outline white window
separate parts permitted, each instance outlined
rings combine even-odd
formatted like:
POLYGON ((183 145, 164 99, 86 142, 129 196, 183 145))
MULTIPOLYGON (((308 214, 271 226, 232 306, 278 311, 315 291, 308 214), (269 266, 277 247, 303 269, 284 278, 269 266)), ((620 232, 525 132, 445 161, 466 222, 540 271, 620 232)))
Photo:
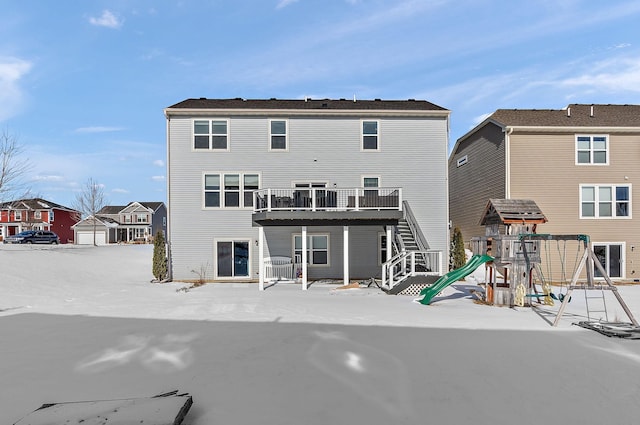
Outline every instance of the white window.
POLYGON ((42 214, 40 210, 36 210, 35 212, 34 210, 34 218, 36 219, 40 219, 42 218, 42 214))
POLYGON ((194 120, 193 132, 194 136, 194 149, 199 150, 220 150, 224 151, 229 150, 229 145, 228 140, 229 136, 228 131, 228 120, 223 120, 213 119, 211 120, 194 120))
POLYGON ((381 265, 387 261, 387 237, 386 233, 381 232, 379 233, 378 234, 378 265, 381 265))
MULTIPOLYGON (((320 265, 324 266, 329 265, 329 234, 307 234, 307 264, 312 265, 320 265)), ((299 233, 294 236, 294 258, 302 258, 302 237, 299 233)))
POLYGON ((362 121, 362 142, 361 147, 363 151, 380 151, 379 142, 379 121, 362 121))
MULTIPOLYGON (((625 262, 624 258, 625 252, 625 243, 594 243, 592 244, 594 253, 610 278, 621 278, 625 276, 624 266, 625 262)), ((601 272, 594 266, 594 273, 596 277, 603 277, 601 272)))
POLYGON ((145 214, 138 214, 137 216, 136 214, 137 222, 138 223, 147 223, 147 215, 145 214))
POLYGON ((53 222, 54 220, 54 210, 49 210, 49 222, 53 222))
POLYGON ((14 211, 14 219, 15 221, 19 221, 22 220, 22 211, 14 211))
POLYGON ((270 132, 270 143, 269 150, 274 151, 284 151, 288 150, 287 124, 287 120, 270 120, 269 126, 270 132))
POLYGON ((580 218, 631 218, 631 185, 580 185, 580 218))
POLYGON ((609 160, 608 149, 608 136, 604 135, 576 135, 576 164, 607 165, 609 160))
POLYGON ((203 196, 204 208, 249 208, 253 207, 253 191, 260 189, 260 178, 258 173, 208 173, 203 175, 203 196))
POLYGON ((468 162, 468 157, 469 156, 465 155, 463 156, 457 160, 456 166, 459 167, 463 166, 464 165, 468 162))

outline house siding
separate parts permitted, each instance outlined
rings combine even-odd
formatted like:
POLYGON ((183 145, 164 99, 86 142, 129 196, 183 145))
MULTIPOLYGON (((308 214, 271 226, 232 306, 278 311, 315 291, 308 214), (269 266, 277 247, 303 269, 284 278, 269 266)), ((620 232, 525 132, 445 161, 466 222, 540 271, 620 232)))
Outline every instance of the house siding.
MULTIPOLYGON (((402 187, 404 199, 408 201, 432 249, 439 249, 448 255, 447 207, 447 150, 448 118, 413 118, 370 116, 341 118, 338 111, 334 116, 288 116, 288 152, 269 152, 269 119, 274 117, 266 112, 259 116, 227 116, 213 111, 205 118, 223 118, 229 120, 229 152, 192 151, 192 117, 168 116, 168 164, 169 226, 173 276, 177 281, 197 278, 192 271, 206 268, 209 279, 214 276, 214 239, 250 240, 251 279, 257 279, 258 261, 258 228, 251 227, 252 209, 203 209, 203 173, 208 172, 250 172, 261 174, 261 188, 290 188, 293 181, 327 182, 329 187, 361 187, 363 176, 378 176, 382 187, 402 187), (376 119, 379 123, 379 152, 362 152, 360 146, 362 119, 376 119)), ((357 256, 350 266, 351 277, 370 277, 369 258, 377 265, 377 233, 359 226, 351 226, 349 237, 351 257, 357 256)), ((308 227, 308 233, 330 233, 331 249, 329 274, 342 275, 342 227, 308 227)), ((267 228, 270 251, 291 252, 291 234, 300 232, 299 226, 276 229, 267 228), (283 233, 279 238, 273 239, 278 232, 283 233)), ((311 278, 321 268, 309 267, 311 278)))
POLYGON ((493 123, 489 123, 468 136, 465 140, 459 142, 455 150, 450 156, 449 167, 450 219, 453 227, 458 226, 461 231, 467 248, 472 237, 485 236, 485 228, 479 224, 483 212, 490 198, 505 198, 505 150, 504 133, 501 128, 493 123), (463 166, 457 167, 457 161, 467 155, 467 161, 463 166))
POLYGON ((633 279, 640 278, 640 269, 635 269, 640 262, 640 238, 640 209, 636 200, 640 200, 640 170, 637 166, 637 159, 640 155, 640 134, 621 134, 601 132, 592 132, 588 134, 609 134, 609 165, 575 165, 575 133, 547 133, 543 134, 521 133, 511 135, 511 197, 534 199, 549 221, 538 229, 539 233, 562 234, 588 234, 593 243, 606 242, 624 243, 626 260, 624 266, 627 275, 622 278, 633 279), (631 185, 632 216, 627 218, 580 219, 580 184, 609 185, 631 185))

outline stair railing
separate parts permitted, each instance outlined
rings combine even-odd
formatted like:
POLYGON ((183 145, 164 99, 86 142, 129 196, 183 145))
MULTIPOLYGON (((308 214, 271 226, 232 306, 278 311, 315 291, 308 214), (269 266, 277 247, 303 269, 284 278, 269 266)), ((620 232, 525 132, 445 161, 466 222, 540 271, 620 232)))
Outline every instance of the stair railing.
POLYGON ((404 251, 397 254, 382 265, 382 286, 388 289, 392 289, 396 285, 411 276, 424 275, 442 275, 442 251, 431 250, 425 251, 404 251), (416 266, 419 264, 418 259, 420 258, 424 259, 425 271, 418 271, 416 266))

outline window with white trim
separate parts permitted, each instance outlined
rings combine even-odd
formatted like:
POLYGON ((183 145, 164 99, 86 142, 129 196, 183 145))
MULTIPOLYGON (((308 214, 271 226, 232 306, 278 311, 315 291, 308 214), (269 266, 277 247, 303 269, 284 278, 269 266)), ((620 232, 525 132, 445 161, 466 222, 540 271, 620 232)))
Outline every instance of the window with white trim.
POLYGON ((14 219, 15 221, 19 221, 22 220, 22 211, 14 211, 14 219))
MULTIPOLYGON (((321 266, 329 265, 329 234, 307 234, 307 264, 312 265, 323 265, 321 266)), ((293 243, 294 247, 294 258, 302 258, 302 236, 299 234, 295 234, 293 243)))
POLYGON ((607 165, 609 160, 608 149, 608 136, 604 135, 576 135, 576 164, 603 165, 607 165))
POLYGON ((287 120, 270 120, 269 124, 270 132, 270 145, 269 149, 272 151, 284 151, 288 150, 287 124, 287 120))
POLYGON ((203 198, 204 208, 249 208, 253 207, 253 191, 259 189, 260 185, 260 178, 258 173, 207 173, 203 175, 203 198))
POLYGON ((40 210, 36 210, 35 212, 34 210, 34 218, 37 219, 41 219, 42 217, 42 212, 40 210))
POLYGON ((385 232, 381 232, 379 233, 378 234, 378 265, 381 265, 387 261, 387 235, 385 232))
POLYGON ((580 185, 580 218, 626 218, 631 217, 631 185, 580 185))
POLYGON ((194 120, 193 125, 194 142, 193 147, 196 150, 220 150, 225 151, 229 149, 229 145, 228 140, 229 136, 228 129, 229 127, 228 120, 220 119, 212 119, 208 120, 194 120))
POLYGON ((456 166, 459 167, 463 166, 464 165, 468 162, 468 155, 465 155, 458 159, 457 158, 456 166))
POLYGON ((379 151, 379 122, 377 121, 367 120, 362 122, 362 142, 361 146, 364 151, 379 151))

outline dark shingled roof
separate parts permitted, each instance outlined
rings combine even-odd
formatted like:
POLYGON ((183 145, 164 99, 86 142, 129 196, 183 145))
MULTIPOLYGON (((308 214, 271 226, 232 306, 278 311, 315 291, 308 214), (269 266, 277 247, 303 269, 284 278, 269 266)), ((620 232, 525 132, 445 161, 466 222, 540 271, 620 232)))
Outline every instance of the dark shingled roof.
POLYGON ((32 198, 28 199, 22 199, 13 201, 5 202, 0 204, 0 208, 6 208, 21 209, 26 208, 34 210, 51 209, 57 209, 70 211, 74 211, 73 209, 41 198, 32 198))
POLYGON ((274 99, 244 99, 240 98, 230 99, 214 99, 200 98, 198 99, 188 99, 171 106, 167 109, 258 109, 275 110, 279 109, 300 110, 411 110, 438 111, 448 111, 446 109, 424 100, 382 100, 378 99, 372 100, 356 100, 340 99, 336 100, 330 99, 302 99, 296 100, 274 99))
POLYGON ((100 215, 107 214, 118 214, 127 206, 105 206, 96 213, 96 214, 100 215))
POLYGON ((566 109, 554 110, 516 109, 497 109, 489 118, 505 126, 515 127, 520 126, 543 127, 640 127, 640 105, 614 105, 596 104, 592 105, 582 104, 569 104, 566 109))

